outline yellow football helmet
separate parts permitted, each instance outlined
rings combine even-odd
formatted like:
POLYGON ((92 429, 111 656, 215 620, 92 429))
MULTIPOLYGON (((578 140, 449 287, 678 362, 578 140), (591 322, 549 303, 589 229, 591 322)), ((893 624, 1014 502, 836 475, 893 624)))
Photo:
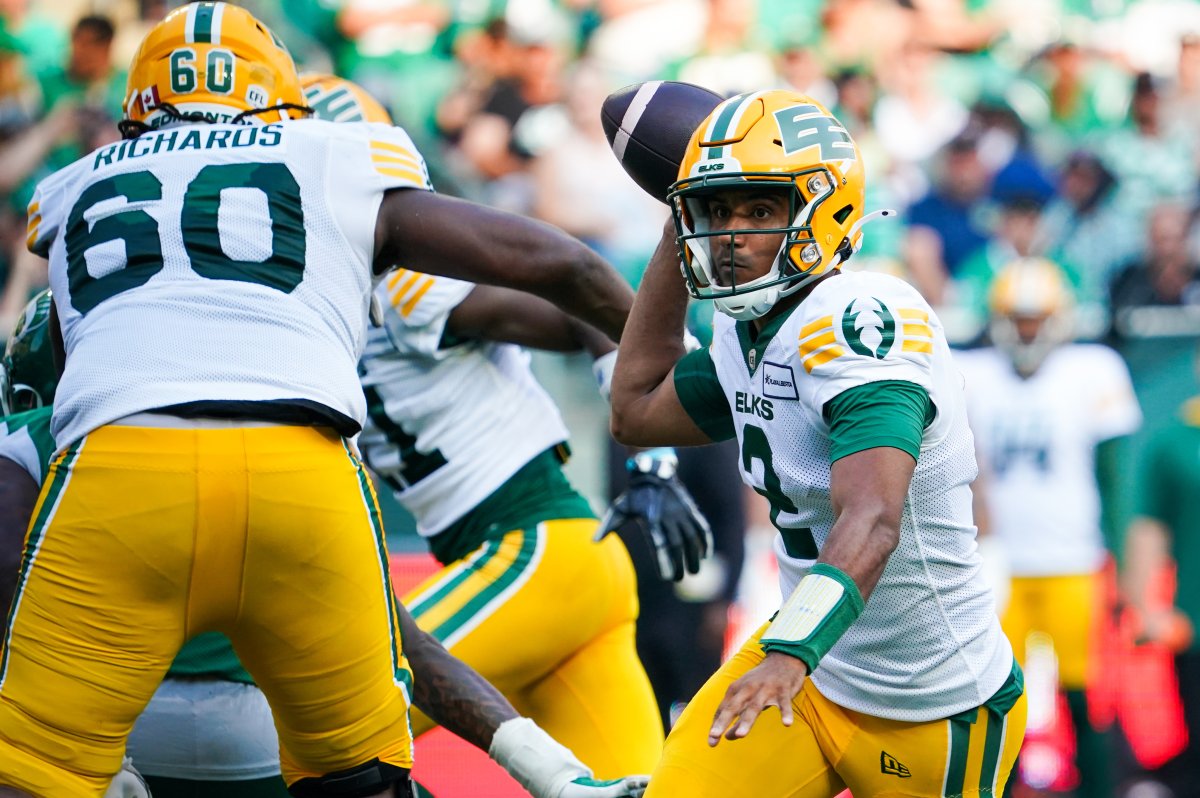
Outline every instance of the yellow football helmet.
POLYGON ((224 2, 192 2, 171 12, 146 35, 133 59, 127 84, 125 114, 121 129, 128 136, 177 121, 239 122, 255 117, 270 123, 308 114, 294 62, 284 45, 268 28, 244 8, 224 2))
POLYGON ((301 85, 308 105, 316 118, 336 122, 349 122, 360 121, 395 124, 387 110, 360 86, 350 81, 333 75, 307 74, 301 76, 301 85))
POLYGON ((988 303, 991 316, 989 331, 992 343, 1009 355, 1017 372, 1025 377, 1033 374, 1053 349, 1071 339, 1073 332, 1073 296, 1063 272, 1055 263, 1043 258, 1022 258, 1011 262, 1001 269, 994 278, 989 290, 988 303))
POLYGON ((808 96, 788 90, 772 90, 738 95, 719 104, 693 134, 680 166, 679 177, 668 197, 674 217, 685 279, 694 298, 713 299, 721 311, 739 320, 758 318, 770 310, 778 300, 846 261, 859 248, 862 224, 876 215, 889 215, 889 210, 864 217, 865 172, 859 149, 843 125, 822 105, 808 96), (714 228, 708 210, 708 196, 733 189, 780 191, 788 195, 790 226, 752 231, 757 234, 783 235, 782 245, 769 273, 739 285, 732 276, 724 286, 717 273, 731 273, 714 259, 714 242, 719 236, 732 243, 733 231, 714 228))

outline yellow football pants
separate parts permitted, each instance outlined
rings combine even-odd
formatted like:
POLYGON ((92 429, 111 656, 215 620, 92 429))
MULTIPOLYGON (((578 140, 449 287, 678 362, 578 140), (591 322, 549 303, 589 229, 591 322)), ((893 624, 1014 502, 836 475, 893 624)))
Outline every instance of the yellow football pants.
POLYGON ((121 764, 126 736, 186 639, 212 629, 226 633, 273 708, 287 781, 351 768, 377 758, 400 767, 412 767, 407 715, 411 678, 401 652, 396 604, 390 588, 385 546, 374 495, 362 466, 335 433, 317 428, 272 426, 207 429, 171 429, 106 426, 60 455, 51 467, 31 523, 7 637, 0 656, 0 782, 43 797, 102 795, 121 764))
POLYGON ((717 708, 730 685, 765 658, 758 642, 765 625, 706 683, 688 705, 668 737, 661 762, 652 775, 646 798, 831 798, 848 787, 856 798, 915 796, 922 798, 1001 795, 1023 740, 1025 721, 1025 696, 1003 717, 982 709, 967 718, 915 723, 887 720, 845 709, 824 698, 808 680, 792 704, 797 715, 792 727, 783 727, 779 711, 771 707, 761 715, 746 738, 734 741, 722 739, 716 748, 708 747, 708 733, 717 708))
POLYGON ((1089 682, 1091 648, 1095 633, 1096 608, 1101 604, 1102 582, 1099 574, 1071 575, 1039 577, 1014 577, 1011 581, 1011 596, 1002 619, 1002 627, 1012 643, 1016 660, 1024 666, 1026 642, 1031 631, 1045 632, 1052 640, 1058 661, 1059 681, 1063 688, 1069 690, 1084 690, 1089 682))
MULTIPOLYGON (((405 597, 404 603, 420 626, 499 689, 521 713, 532 718, 558 741, 572 749, 601 779, 651 771, 661 753, 663 734, 654 696, 635 649, 634 626, 637 614, 635 575, 627 553, 616 535, 593 543, 597 522, 590 519, 546 521, 530 529, 514 530, 439 571, 405 597)), ((434 727, 433 722, 413 709, 413 726, 416 737, 434 727)))

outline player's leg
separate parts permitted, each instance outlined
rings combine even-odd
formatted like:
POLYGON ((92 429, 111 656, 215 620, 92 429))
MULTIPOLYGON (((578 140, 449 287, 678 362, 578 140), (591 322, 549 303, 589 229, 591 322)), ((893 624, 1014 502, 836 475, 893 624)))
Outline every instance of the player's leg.
POLYGON ((809 682, 802 692, 810 701, 813 712, 812 725, 825 756, 837 763, 837 770, 856 798, 879 796, 912 796, 920 798, 992 797, 1003 794, 1024 737, 1026 708, 1024 697, 1016 698, 1019 687, 1014 676, 1002 691, 1009 701, 996 701, 993 709, 982 707, 945 719, 922 723, 910 723, 884 719, 848 710, 829 701, 809 682))
POLYGON ((193 459, 157 431, 105 426, 60 456, 51 467, 32 522, 0 664, 0 781, 40 796, 102 795, 114 774, 121 768, 127 734, 162 678, 184 638, 185 606, 196 525, 193 459))
POLYGON ((634 648, 634 626, 632 620, 596 638, 536 684, 523 691, 517 700, 522 712, 533 718, 554 738, 566 745, 602 779, 615 778, 632 773, 648 773, 655 767, 662 752, 663 736, 660 716, 654 695, 634 648))
POLYGON ((235 620, 225 628, 240 658, 271 704, 279 734, 283 775, 294 795, 326 795, 332 778, 375 786, 381 792, 393 783, 407 784, 412 761, 407 717, 412 677, 402 656, 395 599, 391 590, 384 536, 374 495, 363 467, 339 438, 324 430, 294 427, 244 429, 247 484, 249 488, 249 527, 244 558, 241 603, 235 620))
MULTIPOLYGON (((632 626, 638 612, 633 572, 624 548, 614 537, 594 544, 595 521, 590 519, 549 520, 532 528, 512 531, 439 572, 403 598, 420 627, 439 639, 453 653, 480 673, 603 777, 640 771, 652 766, 661 747, 661 730, 648 681, 635 653, 632 626), (642 727, 621 740, 599 726, 614 721, 616 699, 642 727), (572 696, 573 720, 569 723, 559 714, 544 717, 541 710, 550 710, 548 694, 564 697, 582 687, 596 692, 572 696), (596 673, 599 653, 612 660, 608 674, 596 673), (559 668, 567 668, 562 679, 549 679, 559 668), (591 749, 604 759, 593 762, 588 757, 591 749)), ((414 712, 414 730, 418 735, 434 725, 424 716, 414 712)))
POLYGON ((1076 736, 1076 766, 1080 780, 1078 798, 1105 798, 1113 794, 1112 757, 1107 736, 1091 722, 1086 690, 1091 682, 1091 654, 1096 632, 1096 612, 1102 600, 1102 583, 1100 574, 1079 574, 1045 578, 1045 601, 1036 623, 1052 638, 1058 659, 1060 685, 1065 694, 1076 736))
POLYGON ((846 786, 822 751, 811 723, 815 716, 803 692, 794 703, 797 718, 791 727, 783 727, 778 710, 769 709, 760 716, 748 736, 736 741, 722 740, 714 749, 708 746, 708 734, 716 709, 731 684, 763 660, 763 654, 757 643, 764 626, 728 661, 715 673, 688 704, 666 740, 662 758, 652 774, 646 798, 832 798, 846 786))

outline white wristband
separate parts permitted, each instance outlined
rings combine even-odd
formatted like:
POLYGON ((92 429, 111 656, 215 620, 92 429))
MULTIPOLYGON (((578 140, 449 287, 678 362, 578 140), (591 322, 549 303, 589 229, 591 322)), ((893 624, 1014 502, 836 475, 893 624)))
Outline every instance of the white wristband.
POLYGON ((683 333, 683 341, 685 349, 689 353, 703 348, 703 345, 697 337, 688 330, 686 328, 683 333))
POLYGON ((519 783, 536 798, 558 798, 564 787, 576 779, 592 777, 592 771, 575 757, 572 751, 561 745, 529 718, 519 717, 504 722, 496 730, 488 752, 491 758, 500 765, 519 783))
POLYGON ((595 359, 592 366, 593 373, 597 380, 598 390, 606 401, 611 401, 611 384, 617 358, 618 350, 614 350, 595 359))

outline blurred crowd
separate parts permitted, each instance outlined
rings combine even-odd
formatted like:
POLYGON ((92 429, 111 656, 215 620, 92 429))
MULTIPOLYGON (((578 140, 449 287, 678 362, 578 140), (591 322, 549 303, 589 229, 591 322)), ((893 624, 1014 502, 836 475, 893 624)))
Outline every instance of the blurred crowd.
MULTIPOLYGON (((624 85, 653 78, 699 83, 725 95, 777 86, 809 93, 831 108, 862 147, 868 176, 867 209, 894 208, 901 221, 873 224, 851 267, 888 271, 911 281, 938 310, 953 343, 971 346, 987 333, 987 295, 997 272, 1016 258, 1045 257, 1063 268, 1074 292, 1076 336, 1117 344, 1153 336, 1200 337, 1200 4, 1192 0, 244 0, 286 41, 303 71, 336 73, 360 84, 386 105, 426 155, 436 189, 545 219, 587 242, 637 283, 668 210, 636 188, 610 153, 598 115, 603 97, 624 85)), ((127 65, 142 34, 179 1, 152 0, 0 0, 0 336, 5 334, 31 294, 45 285, 45 264, 25 251, 25 208, 38 179, 117 136, 127 65)), ((723 584, 708 591, 727 605, 741 563, 740 537, 723 584)), ((711 307, 695 302, 695 334, 705 340, 711 307)))
MULTIPOLYGON (((290 0, 248 0, 245 4, 279 30, 303 68, 352 78, 384 101, 423 149, 439 189, 541 217, 588 241, 636 280, 666 211, 632 186, 608 151, 597 113, 606 93, 632 82, 655 78, 693 81, 725 94, 766 87, 794 87, 832 107, 866 152, 870 206, 899 209, 901 222, 872 226, 860 264, 904 275, 940 308, 952 339, 968 343, 984 329, 986 288, 998 268, 1016 256, 1046 255, 1067 269, 1077 294, 1084 337, 1121 333, 1127 307, 1200 304, 1198 199, 1200 180, 1200 5, 1184 0, 290 0)), ((23 254, 23 209, 37 178, 116 135, 127 63, 142 32, 175 4, 162 0, 0 0, 0 271, 5 281, 0 322, 7 322, 43 278, 23 254)))

